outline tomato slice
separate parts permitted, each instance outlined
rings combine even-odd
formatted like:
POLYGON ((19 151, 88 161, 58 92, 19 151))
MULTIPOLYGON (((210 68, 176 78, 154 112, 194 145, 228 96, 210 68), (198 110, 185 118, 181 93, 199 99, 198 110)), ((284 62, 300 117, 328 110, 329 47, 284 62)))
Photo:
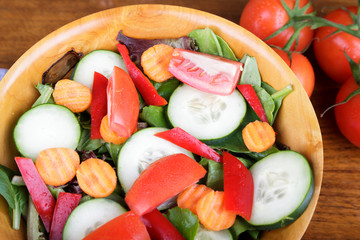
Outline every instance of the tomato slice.
POLYGON ((150 237, 147 231, 145 226, 142 222, 140 218, 134 212, 130 211, 115 218, 101 226, 86 236, 83 240, 100 240, 98 239, 105 240, 120 239, 127 240, 150 240, 150 237))
POLYGON ((209 93, 221 95, 230 95, 234 90, 239 80, 243 67, 242 63, 204 53, 181 49, 174 49, 168 71, 181 81, 199 90, 209 93))
POLYGON ((135 132, 137 125, 137 121, 139 113, 139 100, 137 91, 133 82, 129 75, 125 71, 120 68, 115 66, 111 76, 108 83, 107 90, 107 111, 109 119, 109 125, 111 130, 115 132, 117 136, 129 138, 131 134, 135 132))
POLYGON ((131 210, 135 212, 137 215, 141 216, 151 211, 164 202, 177 195, 187 187, 195 183, 205 175, 206 171, 198 162, 184 154, 174 154, 159 159, 152 163, 148 168, 144 170, 136 180, 126 195, 125 200, 131 210))

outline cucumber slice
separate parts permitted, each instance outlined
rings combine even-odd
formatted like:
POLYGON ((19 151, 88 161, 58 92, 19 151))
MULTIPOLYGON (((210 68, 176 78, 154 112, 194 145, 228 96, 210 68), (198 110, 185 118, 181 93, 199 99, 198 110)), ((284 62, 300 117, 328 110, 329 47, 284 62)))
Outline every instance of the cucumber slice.
POLYGON ((73 76, 73 80, 74 80, 88 87, 92 90, 93 81, 94 77, 94 71, 98 72, 108 78, 110 77, 113 70, 114 66, 118 66, 127 72, 126 67, 122 58, 120 54, 107 50, 94 50, 83 57, 79 62, 74 70, 73 76))
POLYGON ((119 154, 117 165, 117 171, 119 180, 125 192, 128 192, 131 187, 142 171, 146 169, 151 163, 162 157, 177 153, 182 153, 187 155, 193 159, 192 153, 170 142, 153 135, 156 133, 168 130, 167 128, 154 127, 150 127, 139 131, 134 134, 126 141, 121 150, 119 154))
POLYGON ((290 150, 288 151, 280 151, 272 154, 255 163, 250 169, 254 182, 254 197, 252 213, 249 223, 255 226, 260 230, 269 230, 283 227, 293 222, 304 212, 312 197, 314 189, 314 182, 310 166, 307 160, 300 154, 290 150))
POLYGON ((229 230, 213 231, 209 230, 204 227, 200 225, 198 229, 198 231, 196 235, 195 240, 231 240, 233 239, 231 234, 229 230))
POLYGON ((228 135, 237 129, 245 115, 246 111, 246 103, 242 95, 236 89, 231 95, 225 96, 216 95, 203 92, 184 84, 175 90, 170 99, 167 111, 169 120, 174 127, 180 127, 197 138, 203 140, 208 140, 222 138, 228 135))
POLYGON ((89 200, 81 204, 74 209, 67 220, 63 232, 63 240, 76 240, 83 239, 87 235, 105 223, 122 214, 126 212, 126 209, 119 204, 111 200, 102 198, 95 199, 89 200))
POLYGON ((74 113, 73 113, 67 108, 63 106, 54 104, 41 104, 25 112, 19 119, 15 127, 13 134, 16 146, 19 152, 24 156, 35 160, 40 152, 41 151, 48 148, 62 147, 75 149, 77 146, 80 139, 81 131, 80 125, 74 113))

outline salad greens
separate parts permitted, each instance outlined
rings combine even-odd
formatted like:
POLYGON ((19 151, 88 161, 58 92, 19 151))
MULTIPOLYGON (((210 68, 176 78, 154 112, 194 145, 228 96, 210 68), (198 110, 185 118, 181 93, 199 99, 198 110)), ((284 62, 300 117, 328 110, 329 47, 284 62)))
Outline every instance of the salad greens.
MULTIPOLYGON (((188 36, 175 39, 136 39, 125 36, 121 30, 116 39, 125 44, 129 51, 131 58, 141 70, 140 62, 141 54, 150 47, 156 44, 163 43, 176 48, 182 48, 192 50, 198 50, 203 53, 207 53, 243 63, 243 70, 238 84, 248 84, 252 85, 264 109, 270 125, 274 123, 283 100, 292 90, 291 84, 278 91, 262 80, 255 57, 244 55, 242 59, 238 59, 227 43, 208 27, 204 29, 197 29, 189 33, 188 36)), ((239 127, 225 137, 211 140, 204 140, 203 142, 216 150, 226 150, 235 156, 246 168, 250 168, 254 163, 271 154, 279 151, 276 145, 265 151, 260 153, 251 152, 245 145, 242 134, 242 129, 249 123, 260 119, 250 105, 246 102, 246 113, 239 127)), ((81 136, 76 149, 83 159, 93 157, 102 159, 110 163, 113 167, 117 166, 118 157, 123 145, 106 142, 100 139, 91 139, 91 118, 88 112, 76 114, 81 126, 81 136)), ((11 183, 11 179, 15 174, 12 170, 0 165, 0 193, 6 200, 12 210, 13 224, 13 229, 19 229, 21 214, 26 215, 26 208, 28 204, 28 194, 25 186, 17 186, 11 183)), ((198 217, 188 209, 183 209, 179 207, 175 207, 162 212, 166 217, 187 240, 194 240, 200 226, 198 217)), ((141 95, 139 93, 140 109, 139 119, 143 120, 146 126, 172 128, 167 116, 167 106, 146 105, 141 95)), ((224 173, 223 164, 203 157, 199 162, 207 171, 201 182, 216 191, 224 191, 224 173)), ((247 234, 254 239, 259 239, 259 231, 238 215, 234 224, 229 230, 234 240, 238 239, 247 234)), ((164 82, 151 82, 160 96, 169 101, 171 95, 182 83, 174 77, 164 82)), ((46 103, 54 103, 52 95, 54 89, 51 85, 39 83, 36 87, 40 93, 40 97, 36 101, 32 107, 46 103)), ((71 188, 71 192, 79 192, 83 194, 82 203, 93 198, 88 195, 84 194, 79 187, 77 181, 70 181, 69 186, 47 187, 56 198, 59 193, 71 188)), ((118 181, 114 192, 107 198, 126 206, 124 199, 125 193, 118 181)), ((34 215, 35 205, 30 200, 29 205, 32 212, 30 219, 34 218, 33 222, 37 227, 41 226, 39 215, 34 215)), ((41 231, 31 233, 45 239, 41 231)), ((196 154, 195 159, 200 159, 196 154)))
POLYGON ((168 219, 178 230, 185 238, 187 240, 194 240, 199 227, 199 220, 196 215, 189 210, 190 209, 185 209, 178 207, 174 207, 167 212, 166 216, 168 219))
POLYGON ((12 184, 11 181, 12 178, 15 174, 15 172, 8 168, 4 166, 0 165, 0 195, 2 195, 7 202, 11 210, 9 211, 12 218, 12 227, 17 230, 20 228, 20 224, 21 216, 22 215, 26 216, 27 212, 26 213, 27 208, 28 196, 27 190, 25 186, 17 186, 12 184))

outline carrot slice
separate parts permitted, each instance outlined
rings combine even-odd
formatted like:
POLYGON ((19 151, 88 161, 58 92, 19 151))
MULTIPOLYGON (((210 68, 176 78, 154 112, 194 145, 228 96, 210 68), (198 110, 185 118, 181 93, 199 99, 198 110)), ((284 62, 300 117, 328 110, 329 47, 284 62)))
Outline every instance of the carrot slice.
POLYGON ((145 74, 151 79, 157 82, 162 82, 174 76, 168 71, 169 64, 172 57, 173 48, 171 46, 164 44, 158 44, 149 48, 142 54, 141 59, 141 65, 143 68, 145 74))
POLYGON ((106 142, 113 143, 118 145, 124 143, 127 139, 127 137, 118 136, 115 132, 110 129, 109 124, 108 115, 107 115, 105 116, 104 116, 101 122, 100 128, 100 132, 101 136, 106 142))
POLYGON ((76 113, 85 111, 86 109, 90 107, 92 97, 91 90, 87 87, 73 80, 64 79, 57 82, 54 89, 53 94, 54 99, 55 103, 69 108, 72 112, 76 113))
POLYGON ((262 152, 270 148, 275 142, 275 133, 273 129, 267 122, 255 121, 246 125, 242 132, 243 139, 245 144, 250 151, 257 152, 262 152))
POLYGON ((226 229, 230 227, 234 224, 236 217, 236 213, 229 211, 225 209, 224 198, 224 191, 214 191, 212 190, 200 198, 196 206, 196 210, 200 223, 204 225, 208 229, 214 231, 218 231, 226 229))
POLYGON ((81 163, 76 173, 77 179, 80 187, 84 192, 93 197, 97 198, 106 197, 110 195, 115 189, 117 180, 115 171, 108 163, 100 159, 94 158, 90 158, 81 163))
POLYGON ((75 150, 67 148, 50 148, 44 150, 40 152, 35 162, 35 165, 41 177, 47 185, 57 186, 64 185, 75 177, 76 171, 80 163, 80 159, 78 154, 75 150))
POLYGON ((186 208, 190 210, 195 214, 196 214, 196 206, 199 199, 211 191, 213 190, 205 185, 201 185, 195 184, 187 188, 178 196, 177 201, 177 205, 182 208, 186 208))

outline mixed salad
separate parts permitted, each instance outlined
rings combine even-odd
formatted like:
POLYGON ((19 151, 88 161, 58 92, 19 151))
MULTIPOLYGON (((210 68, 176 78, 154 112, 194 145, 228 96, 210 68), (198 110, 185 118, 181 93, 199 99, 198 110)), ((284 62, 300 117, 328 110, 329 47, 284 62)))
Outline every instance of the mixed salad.
MULTIPOLYGON (((176 39, 135 39, 118 32, 118 53, 106 50, 95 50, 80 58, 68 79, 63 79, 69 69, 63 69, 56 75, 51 67, 43 76, 43 82, 36 85, 41 95, 31 108, 21 116, 16 125, 13 133, 16 146, 21 156, 15 158, 21 176, 3 166, 0 167, 0 193, 7 200, 15 229, 19 229, 21 216, 27 219, 27 236, 28 240, 39 239, 188 239, 260 239, 261 231, 283 227, 295 221, 305 210, 311 199, 315 187, 309 162, 301 155, 276 142, 275 131, 272 127, 283 100, 293 90, 290 85, 278 91, 262 80, 254 57, 245 55, 239 60, 226 42, 209 28, 193 30, 187 36, 176 39)), ((58 70, 63 61, 69 62, 81 57, 73 52, 51 66, 58 70)))

